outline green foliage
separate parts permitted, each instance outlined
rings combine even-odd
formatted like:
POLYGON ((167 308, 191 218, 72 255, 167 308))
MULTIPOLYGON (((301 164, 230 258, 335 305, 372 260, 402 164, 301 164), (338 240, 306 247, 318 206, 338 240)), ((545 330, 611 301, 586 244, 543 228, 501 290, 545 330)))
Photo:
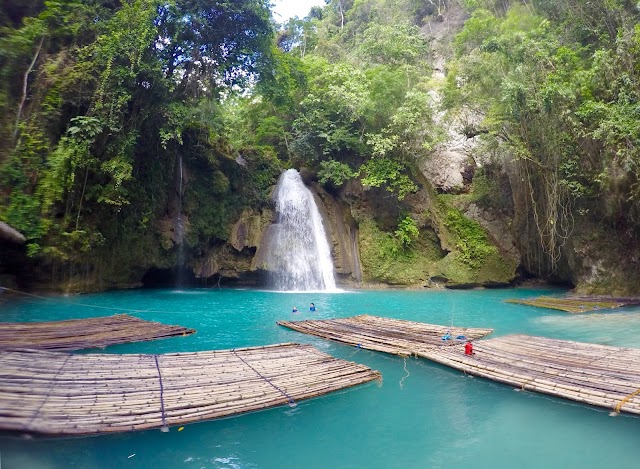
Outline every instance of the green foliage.
POLYGON ((349 180, 357 177, 358 173, 354 171, 346 164, 330 159, 321 162, 319 172, 318 170, 319 182, 324 185, 328 183, 332 183, 335 187, 339 187, 349 180))
POLYGON ((389 192, 395 193, 400 201, 408 194, 414 192, 418 189, 417 185, 405 174, 405 166, 403 161, 390 157, 397 144, 398 136, 385 137, 381 135, 369 135, 368 143, 373 147, 373 157, 363 164, 360 169, 361 175, 363 173, 362 184, 371 187, 378 187, 385 186, 389 192))
POLYGON ((37 197, 14 190, 10 195, 11 203, 2 211, 2 219, 18 230, 29 240, 37 239, 41 237, 46 230, 40 215, 40 202, 37 197))
POLYGON ((360 170, 363 175, 362 184, 371 187, 376 187, 385 186, 389 192, 396 194, 399 200, 403 200, 409 193, 415 192, 418 188, 416 184, 403 172, 405 169, 401 162, 385 157, 374 157, 361 166, 360 170))
POLYGON ((0 190, 4 203, 0 205, 0 219, 4 220, 23 234, 29 240, 39 239, 46 232, 46 223, 41 217, 41 201, 36 193, 39 173, 43 162, 49 149, 45 136, 37 129, 28 123, 22 126, 23 132, 18 145, 9 156, 5 164, 0 165, 0 190))
POLYGON ((359 46, 359 55, 370 63, 404 67, 409 66, 424 66, 428 50, 427 43, 417 26, 405 24, 384 25, 373 23, 364 32, 359 46))
MULTIPOLYGON (((323 70, 311 81, 309 91, 300 104, 300 115, 292 124, 294 139, 291 145, 292 152, 306 161, 319 161, 351 152, 359 153, 362 149, 361 136, 362 120, 369 105, 369 95, 366 76, 360 71, 351 69, 345 64, 334 65, 324 64, 323 70)), ((318 61, 315 66, 322 65, 318 61)))
POLYGON ((407 215, 398 222, 398 227, 394 233, 396 238, 404 249, 412 245, 419 235, 419 230, 416 222, 411 216, 407 215))
POLYGON ((482 228, 478 223, 467 218, 459 210, 452 208, 448 208, 445 216, 444 223, 452 235, 454 236, 456 249, 462 262, 472 268, 479 268, 489 256, 497 254, 497 248, 489 243, 486 234, 482 228))
POLYGON ((638 124, 640 77, 634 63, 638 63, 638 11, 628 2, 613 0, 603 2, 538 0, 526 5, 513 3, 505 10, 495 8, 489 1, 474 2, 475 11, 456 41, 457 58, 450 64, 445 93, 445 104, 453 110, 471 103, 485 117, 480 127, 487 131, 481 138, 490 146, 512 155, 517 176, 511 180, 515 200, 525 201, 530 210, 525 215, 537 235, 540 248, 547 259, 547 271, 553 271, 561 255, 562 246, 573 233, 574 207, 590 205, 611 222, 623 226, 640 226, 638 179, 640 131, 638 124))
POLYGON ((241 150, 241 155, 247 162, 247 170, 248 184, 243 185, 250 203, 254 206, 260 206, 269 202, 271 190, 283 168, 273 149, 267 146, 260 147, 246 147, 241 150))
MULTIPOLYGON (((372 0, 331 2, 324 10, 321 20, 310 18, 305 21, 316 28, 317 47, 311 52, 308 48, 304 56, 303 65, 307 80, 307 90, 301 100, 291 127, 292 137, 288 149, 294 157, 327 172, 325 161, 340 161, 365 175, 364 184, 377 187, 383 185, 402 198, 416 188, 408 174, 431 151, 438 140, 438 131, 431 117, 433 113, 429 87, 423 78, 428 72, 428 46, 417 25, 412 24, 407 12, 420 10, 418 2, 401 0, 386 3, 372 0), (382 159, 374 147, 384 145, 383 140, 389 143, 382 159)), ((290 24, 282 34, 289 39, 290 24)))
POLYGON ((96 161, 91 155, 90 148, 101 131, 102 124, 98 118, 80 116, 70 120, 72 124, 68 129, 66 134, 60 141, 57 147, 49 158, 49 169, 42 181, 40 191, 43 197, 43 207, 46 212, 54 203, 62 201, 64 194, 70 192, 74 184, 78 170, 87 169, 91 165, 95 165, 96 161))
POLYGON ((261 55, 269 47, 272 31, 266 0, 236 0, 232 2, 220 0, 174 0, 176 1, 160 3, 155 21, 158 36, 164 45, 156 51, 169 78, 178 77, 181 82, 180 86, 186 91, 204 93, 206 89, 217 90, 222 82, 227 86, 246 84, 257 70, 261 55))
POLYGON ((254 0, 236 2, 132 0, 125 2, 72 1, 64 2, 46 1, 38 8, 24 8, 26 16, 21 24, 3 25, 0 41, 0 78, 1 136, 6 143, 0 150, 0 216, 28 236, 30 254, 44 257, 55 263, 78 263, 84 269, 126 270, 131 263, 163 262, 155 236, 160 219, 175 211, 176 153, 184 155, 185 172, 191 172, 192 185, 184 189, 185 205, 194 234, 191 240, 198 249, 226 236, 227 225, 240 206, 256 199, 264 202, 278 162, 268 150, 257 159, 247 158, 247 169, 234 162, 224 135, 218 92, 234 93, 233 85, 255 80, 258 68, 268 70, 271 25, 266 1, 254 0), (25 85, 26 91, 21 119, 15 118, 25 85), (223 203, 211 203, 211 195, 225 199, 223 203), (15 140, 12 134, 17 119, 19 133, 15 140))

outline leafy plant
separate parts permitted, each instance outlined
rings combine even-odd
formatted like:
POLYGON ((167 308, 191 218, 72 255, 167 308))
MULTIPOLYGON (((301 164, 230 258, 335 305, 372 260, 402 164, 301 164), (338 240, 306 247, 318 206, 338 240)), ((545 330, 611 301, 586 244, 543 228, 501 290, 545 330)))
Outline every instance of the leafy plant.
POLYGON ((398 226, 394 233, 396 238, 404 249, 412 245, 419 235, 419 229, 415 220, 411 216, 407 215, 399 221, 398 226))
POLYGON ((461 261, 473 268, 479 268, 487 257, 497 252, 497 248, 488 242, 486 234, 482 228, 478 223, 467 218, 459 210, 452 208, 448 208, 445 215, 444 223, 454 237, 456 245, 461 261))
POLYGON ((319 172, 318 170, 319 182, 324 185, 330 183, 337 187, 341 186, 347 181, 356 177, 357 177, 358 173, 352 170, 349 165, 330 159, 321 162, 319 172))

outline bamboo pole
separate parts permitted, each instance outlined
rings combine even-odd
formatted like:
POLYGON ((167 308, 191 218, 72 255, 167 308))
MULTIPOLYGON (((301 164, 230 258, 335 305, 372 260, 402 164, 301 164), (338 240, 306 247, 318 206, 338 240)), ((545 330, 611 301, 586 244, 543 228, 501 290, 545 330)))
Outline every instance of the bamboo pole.
POLYGON ((364 315, 349 318, 325 320, 287 321, 277 323, 297 331, 364 348, 403 356, 416 355, 462 371, 466 373, 520 388, 619 411, 640 414, 640 349, 632 349, 522 335, 517 334, 493 339, 475 341, 475 355, 467 356, 459 340, 443 341, 442 336, 447 333, 454 337, 461 335, 473 340, 483 337, 490 333, 491 329, 456 328, 364 315))
POLYGON ((110 345, 140 341, 146 341, 175 336, 182 336, 192 334, 196 330, 178 326, 167 325, 144 320, 123 314, 105 317, 44 322, 0 323, 0 350, 7 350, 19 348, 39 349, 57 351, 68 351, 89 348, 103 348, 110 345))
POLYGON ((333 391, 379 379, 380 375, 364 366, 331 357, 307 345, 279 344, 279 345, 222 351, 149 355, 70 355, 63 353, 29 350, 0 352, 0 409, 0 430, 56 435, 84 435, 159 428, 164 424, 174 425, 238 414, 315 397, 333 391), (158 367, 163 381, 163 392, 160 396, 158 367))

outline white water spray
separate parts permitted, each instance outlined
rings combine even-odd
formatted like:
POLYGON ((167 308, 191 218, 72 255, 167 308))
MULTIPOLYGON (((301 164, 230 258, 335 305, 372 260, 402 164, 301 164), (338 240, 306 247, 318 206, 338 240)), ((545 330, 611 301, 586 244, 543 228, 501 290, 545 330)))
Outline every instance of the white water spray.
POLYGON ((184 235, 185 229, 182 211, 183 209, 183 166, 182 155, 179 153, 178 160, 178 179, 177 183, 178 201, 178 211, 175 222, 175 241, 177 246, 176 270, 177 274, 176 279, 177 287, 183 286, 184 282, 184 277, 183 270, 185 261, 184 248, 184 235))
POLYGON ((282 174, 276 187, 275 198, 277 217, 273 229, 273 233, 268 242, 266 257, 266 262, 272 278, 272 287, 277 290, 298 291, 336 290, 333 264, 330 250, 321 217, 311 192, 304 184, 298 172, 292 168, 282 174))

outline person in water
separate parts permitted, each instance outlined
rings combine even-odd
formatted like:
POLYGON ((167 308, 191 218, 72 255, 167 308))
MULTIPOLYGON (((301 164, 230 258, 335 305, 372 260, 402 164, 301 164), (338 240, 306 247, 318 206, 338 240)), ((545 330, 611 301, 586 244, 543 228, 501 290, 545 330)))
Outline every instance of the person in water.
POLYGON ((476 353, 474 352, 473 351, 473 345, 471 341, 469 339, 465 345, 465 355, 473 355, 476 353))
POLYGON ((298 311, 297 307, 295 306, 293 306, 292 311, 293 313, 297 313, 298 311))
POLYGON ((310 303, 310 310, 311 312, 315 312, 316 311, 316 307, 315 307, 314 303, 310 303))

